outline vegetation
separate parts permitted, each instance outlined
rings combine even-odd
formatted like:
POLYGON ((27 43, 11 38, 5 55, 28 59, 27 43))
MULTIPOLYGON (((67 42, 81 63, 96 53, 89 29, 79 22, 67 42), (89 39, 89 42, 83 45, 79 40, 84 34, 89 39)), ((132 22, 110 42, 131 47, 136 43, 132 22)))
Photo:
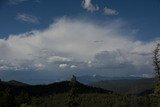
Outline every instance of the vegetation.
POLYGON ((160 82, 160 44, 157 44, 157 45, 153 52, 153 62, 154 68, 156 72, 156 77, 158 82, 160 82))
POLYGON ((160 44, 157 44, 157 45, 153 52, 153 62, 154 68, 156 72, 156 77, 155 75, 156 81, 155 94, 157 97, 160 97, 160 44))
POLYGON ((1 92, 0 96, 1 94, 0 101, 0 107, 12 107, 16 105, 15 100, 15 98, 12 94, 9 88, 7 88, 2 92, 1 92))
POLYGON ((157 79, 156 86, 154 92, 155 93, 151 93, 147 90, 143 93, 147 93, 145 95, 143 94, 134 95, 122 94, 118 94, 111 91, 105 90, 102 89, 84 85, 78 82, 75 76, 72 77, 71 81, 65 81, 57 83, 46 85, 41 85, 33 86, 14 81, 9 82, 11 83, 5 83, 7 82, 0 81, 0 107, 160 107, 160 53, 159 55, 160 48, 160 44, 158 44, 153 52, 153 60, 154 66, 156 73, 156 81, 157 79))
MULTIPOLYGON (((78 106, 81 107, 159 107, 160 105, 159 100, 157 99, 153 96, 138 96, 140 97, 136 96, 121 95, 117 94, 96 94, 91 93, 93 94, 81 94, 78 96, 80 100, 81 99, 78 106)), ((66 100, 68 100, 68 95, 67 93, 65 94, 57 94, 44 97, 38 97, 34 98, 33 103, 31 105, 35 107, 68 107, 67 103, 66 105, 66 100), (37 102, 39 103, 34 103, 37 102)))
POLYGON ((79 106, 78 97, 78 91, 77 93, 78 88, 77 83, 78 85, 78 81, 77 81, 75 76, 73 74, 73 76, 69 85, 70 85, 71 89, 69 94, 68 95, 68 99, 67 106, 70 107, 78 107, 79 106))
POLYGON ((155 85, 155 81, 154 78, 144 78, 144 79, 124 80, 126 79, 120 80, 108 80, 95 82, 89 85, 96 87, 99 87, 103 89, 106 89, 111 90, 117 93, 133 94, 139 94, 147 90, 151 90, 153 91, 155 85))
POLYGON ((71 81, 70 83, 70 87, 71 87, 70 91, 65 93, 53 93, 49 95, 43 95, 39 96, 29 95, 27 92, 23 91, 19 93, 19 95, 14 94, 11 90, 7 88, 6 90, 2 91, 1 90, 0 103, 0 107, 98 107, 96 106, 101 107, 159 107, 160 105, 160 99, 153 95, 148 94, 150 95, 140 96, 134 95, 118 94, 109 92, 105 93, 98 93, 94 92, 90 93, 80 93, 78 92, 79 82, 75 81, 71 81))

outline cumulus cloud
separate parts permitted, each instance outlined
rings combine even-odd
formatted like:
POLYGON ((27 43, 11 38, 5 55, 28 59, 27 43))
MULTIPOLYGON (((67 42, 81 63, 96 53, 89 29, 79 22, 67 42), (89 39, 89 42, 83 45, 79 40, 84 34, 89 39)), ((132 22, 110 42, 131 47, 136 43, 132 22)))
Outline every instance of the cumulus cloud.
POLYGON ((124 66, 124 67, 129 65, 126 65, 130 62, 126 59, 126 55, 124 54, 125 52, 124 53, 119 50, 114 50, 116 51, 104 51, 99 53, 95 55, 95 60, 94 60, 97 66, 98 65, 100 67, 113 68, 117 68, 118 67, 119 68, 124 66))
POLYGON ((114 16, 119 14, 120 13, 116 10, 105 7, 104 10, 104 14, 107 15, 114 16))
POLYGON ((57 56, 51 56, 48 58, 48 62, 69 62, 72 61, 68 58, 57 56))
POLYGON ((71 65, 70 68, 77 68, 77 66, 75 65, 71 65))
POLYGON ((50 25, 47 29, 43 30, 27 32, 22 34, 16 35, 11 35, 6 39, 0 39, 0 71, 28 71, 30 70, 34 72, 43 70, 47 73, 50 72, 49 74, 54 78, 54 76, 60 75, 64 78, 72 69, 70 68, 76 68, 78 74, 86 73, 95 74, 109 75, 110 76, 118 72, 118 75, 145 74, 152 74, 152 58, 151 53, 155 43, 154 41, 146 42, 141 41, 131 38, 129 34, 122 29, 125 24, 121 21, 110 21, 105 25, 102 26, 92 22, 72 19, 62 18, 50 25), (65 68, 65 72, 58 72, 64 69, 59 69, 60 68, 65 68), (102 41, 100 42, 94 42, 96 41, 102 41), (119 31, 124 31, 123 33, 119 31))
POLYGON ((1 65, 3 66, 0 66, 0 70, 8 70, 9 68, 9 67, 5 65, 1 65))
POLYGON ((82 5, 82 7, 88 11, 92 12, 96 11, 100 10, 99 9, 98 5, 96 5, 94 6, 91 2, 91 0, 83 0, 82 5))
POLYGON ((37 17, 29 14, 23 13, 21 14, 19 13, 17 14, 15 19, 21 22, 34 23, 34 24, 39 23, 39 21, 37 17))
POLYGON ((65 64, 61 64, 60 63, 59 68, 65 68, 69 65, 65 64))

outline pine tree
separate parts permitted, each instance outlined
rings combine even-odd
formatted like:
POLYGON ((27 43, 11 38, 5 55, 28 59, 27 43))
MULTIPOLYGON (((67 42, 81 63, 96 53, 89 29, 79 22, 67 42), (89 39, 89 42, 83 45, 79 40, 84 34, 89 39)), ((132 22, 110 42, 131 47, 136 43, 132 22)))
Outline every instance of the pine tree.
POLYGON ((78 107, 79 106, 78 99, 77 89, 78 91, 77 83, 79 82, 76 80, 76 76, 72 75, 74 76, 72 77, 69 85, 71 87, 70 92, 68 96, 68 102, 67 103, 68 107, 78 107))
POLYGON ((160 44, 157 44, 157 45, 154 50, 153 53, 153 63, 154 69, 156 72, 155 79, 156 77, 156 86, 154 91, 155 93, 155 95, 160 96, 160 44))

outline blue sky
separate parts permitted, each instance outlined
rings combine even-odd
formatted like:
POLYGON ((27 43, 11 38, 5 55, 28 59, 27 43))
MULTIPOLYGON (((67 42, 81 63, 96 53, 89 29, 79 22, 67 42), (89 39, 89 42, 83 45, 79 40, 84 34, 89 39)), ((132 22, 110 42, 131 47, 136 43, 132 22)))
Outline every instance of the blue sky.
MULTIPOLYGON (((149 40, 159 36, 160 30, 158 29, 160 25, 158 21, 160 18, 160 1, 158 0, 123 0, 119 1, 115 0, 92 0, 93 4, 97 4, 100 8, 99 11, 93 12, 89 12, 82 8, 82 0, 38 0, 40 1, 32 0, 28 0, 12 4, 10 0, 1 0, 0 11, 0 30, 1 28, 0 33, 1 38, 8 37, 10 33, 11 34, 16 34, 21 33, 32 30, 33 29, 43 29, 50 25, 50 23, 52 23, 54 19, 64 16, 71 17, 85 17, 93 19, 100 20, 102 23, 107 20, 117 19, 121 19, 124 20, 130 24, 129 28, 130 27, 139 31, 137 35, 135 35, 137 39, 145 40, 149 40), (28 14, 35 16, 39 21, 39 23, 37 24, 21 22, 15 19, 18 13, 21 14, 25 13, 28 14), (103 8, 105 7, 112 8, 118 11, 120 13, 119 14, 115 16, 111 16, 105 15, 103 13, 103 8)), ((13 0, 14 2, 19 1, 17 0, 13 0)))
POLYGON ((0 0, 0 78, 5 80, 14 79, 32 83, 35 79, 40 82, 49 81, 57 81, 66 78, 74 73, 77 75, 95 75, 93 74, 108 76, 142 76, 146 75, 150 76, 153 75, 151 56, 152 50, 156 42, 159 42, 160 28, 160 0, 0 0))

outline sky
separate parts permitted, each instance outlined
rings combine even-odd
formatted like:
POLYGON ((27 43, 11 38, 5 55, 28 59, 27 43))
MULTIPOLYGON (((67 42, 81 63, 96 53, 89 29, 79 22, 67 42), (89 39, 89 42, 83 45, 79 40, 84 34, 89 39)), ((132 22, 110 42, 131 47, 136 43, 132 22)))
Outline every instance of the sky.
POLYGON ((3 80, 12 80, 12 79, 33 84, 40 83, 47 83, 57 81, 64 80, 72 75, 80 76, 85 75, 98 75, 112 77, 141 76, 139 77, 150 77, 154 75, 152 64, 152 51, 154 48, 155 44, 160 42, 160 21, 159 23, 160 15, 160 0, 0 0, 0 78, 3 80))

